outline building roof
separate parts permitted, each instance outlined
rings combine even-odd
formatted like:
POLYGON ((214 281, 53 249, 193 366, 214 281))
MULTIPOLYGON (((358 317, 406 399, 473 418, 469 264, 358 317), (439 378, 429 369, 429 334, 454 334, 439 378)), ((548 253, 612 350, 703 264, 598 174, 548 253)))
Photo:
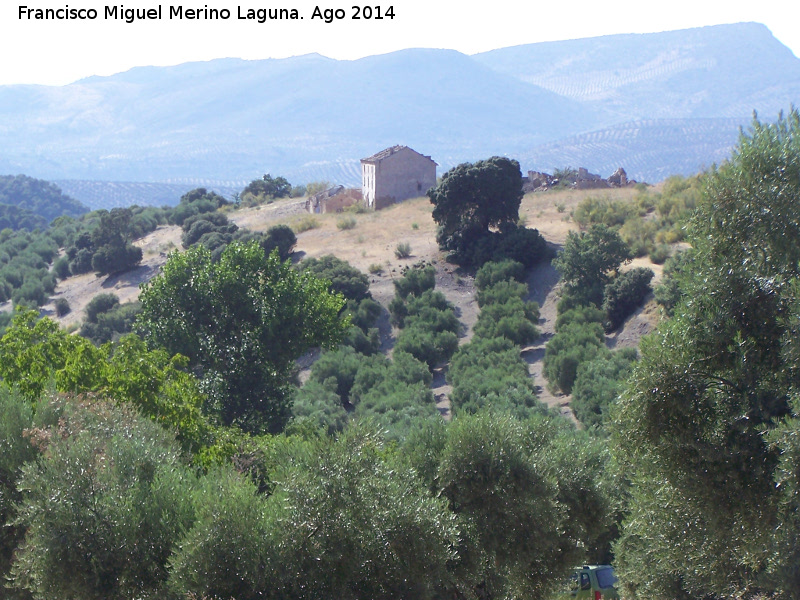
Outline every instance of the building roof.
POLYGON ((386 158, 404 149, 407 149, 427 159, 432 160, 430 156, 423 155, 404 145, 395 145, 366 158, 361 159, 361 162, 377 162, 386 158))

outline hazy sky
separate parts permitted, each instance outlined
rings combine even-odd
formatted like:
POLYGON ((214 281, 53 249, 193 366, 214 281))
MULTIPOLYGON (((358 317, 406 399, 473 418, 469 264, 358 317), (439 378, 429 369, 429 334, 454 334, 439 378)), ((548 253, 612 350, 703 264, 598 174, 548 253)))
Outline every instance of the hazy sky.
POLYGON ((129 22, 104 18, 105 7, 156 9, 159 2, 136 0, 123 4, 102 3, 109 0, 75 0, 64 2, 21 0, 5 3, 0 8, 0 84, 20 83, 63 84, 91 75, 107 75, 144 65, 167 65, 224 57, 253 59, 285 57, 315 52, 336 59, 352 59, 412 47, 451 48, 468 54, 512 45, 622 33, 645 33, 751 20, 765 24, 779 40, 800 57, 800 3, 795 0, 753 0, 743 1, 671 0, 650 3, 638 0, 575 1, 535 1, 491 0, 482 3, 428 0, 390 0, 371 4, 373 17, 379 5, 383 14, 393 6, 394 19, 352 20, 354 0, 319 4, 312 2, 232 2, 212 0, 184 4, 161 2, 161 19, 129 22), (20 7, 96 10, 95 20, 67 20, 49 21, 20 18, 20 7), (170 7, 228 9, 231 17, 226 20, 181 20, 168 18, 170 7), (272 7, 296 8, 304 20, 268 20, 263 23, 237 18, 251 10, 272 7), (317 5, 324 17, 324 10, 342 8, 346 18, 329 23, 311 17, 317 5))

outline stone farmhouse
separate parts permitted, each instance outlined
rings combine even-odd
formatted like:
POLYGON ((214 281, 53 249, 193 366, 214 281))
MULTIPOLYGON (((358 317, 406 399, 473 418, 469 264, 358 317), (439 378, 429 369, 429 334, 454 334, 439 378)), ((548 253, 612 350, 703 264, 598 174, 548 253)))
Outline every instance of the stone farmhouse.
POLYGON ((406 146, 398 145, 383 150, 367 158, 361 159, 362 173, 362 194, 366 206, 377 210, 404 200, 425 195, 430 188, 436 185, 436 163, 428 156, 423 155, 406 146))

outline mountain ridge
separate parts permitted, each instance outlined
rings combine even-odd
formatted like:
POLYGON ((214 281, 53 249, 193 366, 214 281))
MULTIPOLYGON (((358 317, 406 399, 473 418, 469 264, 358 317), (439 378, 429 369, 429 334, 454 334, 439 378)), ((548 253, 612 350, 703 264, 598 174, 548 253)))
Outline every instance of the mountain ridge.
POLYGON ((621 163, 635 179, 650 180, 674 173, 688 174, 724 158, 755 109, 767 120, 800 101, 800 61, 761 24, 742 23, 651 34, 629 34, 515 46, 469 56, 453 50, 414 48, 344 62, 312 53, 285 59, 248 60, 224 58, 165 67, 135 67, 117 75, 84 78, 66 86, 0 86, 0 172, 20 172, 53 180, 171 183, 200 180, 212 182, 249 181, 267 172, 284 175, 295 184, 320 179, 356 185, 360 158, 399 142, 433 156, 443 171, 459 163, 498 154, 520 158, 523 170, 568 165, 553 161, 575 160, 586 166, 621 163), (596 148, 596 139, 617 140, 610 146, 596 148), (590 157, 592 148, 610 155, 590 157), (692 139, 694 129, 702 133, 700 141, 692 139))

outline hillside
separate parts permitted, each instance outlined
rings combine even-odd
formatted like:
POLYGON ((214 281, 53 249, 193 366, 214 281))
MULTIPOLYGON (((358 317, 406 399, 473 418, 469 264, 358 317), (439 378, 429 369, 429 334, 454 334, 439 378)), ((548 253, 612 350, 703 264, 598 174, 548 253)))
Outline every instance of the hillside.
POLYGON ((38 217, 39 221, 33 220, 38 223, 30 229, 44 225, 61 215, 76 217, 88 211, 87 207, 65 193, 55 184, 23 175, 17 176, 0 176, 0 204, 9 206, 4 212, 3 217, 8 218, 12 212, 17 219, 22 218, 38 217))
MULTIPOLYGON (((468 342, 479 312, 473 278, 445 261, 435 241, 435 224, 431 217, 432 206, 425 197, 395 205, 385 210, 354 215, 356 226, 349 230, 336 226, 343 216, 334 214, 314 215, 318 226, 299 234, 294 260, 333 254, 370 275, 370 291, 385 310, 395 293, 393 281, 401 276, 404 268, 414 264, 429 263, 436 267, 436 286, 456 307, 459 320, 467 326, 460 343, 468 342), (393 252, 400 241, 411 245, 412 257, 399 260, 393 252)), ((63 327, 76 327, 82 322, 86 305, 98 293, 115 293, 123 303, 135 300, 139 293, 139 286, 157 274, 169 252, 180 248, 181 228, 176 226, 162 226, 136 243, 144 252, 143 265, 128 273, 106 278, 98 278, 92 273, 69 278, 59 283, 52 301, 65 298, 73 310, 68 314, 57 319, 53 302, 43 307, 44 313, 60 322, 63 327)), ((569 414, 569 396, 549 392, 541 375, 545 344, 554 331, 559 275, 549 265, 534 269, 529 278, 530 298, 542 306, 539 326, 542 331, 541 339, 523 352, 542 401, 569 414)), ((598 191, 555 190, 546 193, 528 194, 523 200, 519 215, 532 227, 538 228, 547 241, 558 247, 563 244, 568 232, 578 228, 567 216, 585 197, 599 195, 598 191)), ((239 226, 256 231, 264 231, 277 223, 294 224, 307 217, 301 200, 285 200, 272 204, 228 213, 229 218, 239 226)), ((650 331, 659 315, 652 302, 630 320, 627 326, 607 339, 609 347, 635 347, 640 337, 650 331)), ((444 371, 436 371, 433 386, 442 413, 448 415, 447 387, 444 371)), ((384 352, 391 349, 396 333, 389 324, 388 312, 378 321, 384 352)), ((613 199, 631 200, 636 191, 629 189, 602 190, 601 196, 613 199)), ((656 282, 660 279, 661 267, 639 258, 632 266, 646 265, 656 272, 656 282)))
POLYGON ((91 206, 115 206, 125 202, 160 204, 176 202, 181 191, 198 185, 220 190, 271 172, 298 184, 321 180, 356 186, 360 180, 359 159, 391 145, 406 144, 434 157, 441 173, 458 163, 498 155, 521 157, 523 170, 584 165, 607 175, 622 164, 633 179, 655 181, 670 173, 692 173, 728 155, 739 125, 748 123, 754 109, 767 121, 800 101, 800 61, 761 24, 743 23, 653 34, 622 35, 520 46, 469 56, 451 50, 411 49, 347 62, 311 55, 275 60, 224 59, 166 67, 140 67, 108 77, 93 77, 58 87, 24 85, 0 87, 0 142, 4 149, 0 172, 22 172, 60 182, 91 206), (591 161, 599 150, 610 154, 602 163, 591 161), (161 186, 133 189, 139 182, 161 186))

